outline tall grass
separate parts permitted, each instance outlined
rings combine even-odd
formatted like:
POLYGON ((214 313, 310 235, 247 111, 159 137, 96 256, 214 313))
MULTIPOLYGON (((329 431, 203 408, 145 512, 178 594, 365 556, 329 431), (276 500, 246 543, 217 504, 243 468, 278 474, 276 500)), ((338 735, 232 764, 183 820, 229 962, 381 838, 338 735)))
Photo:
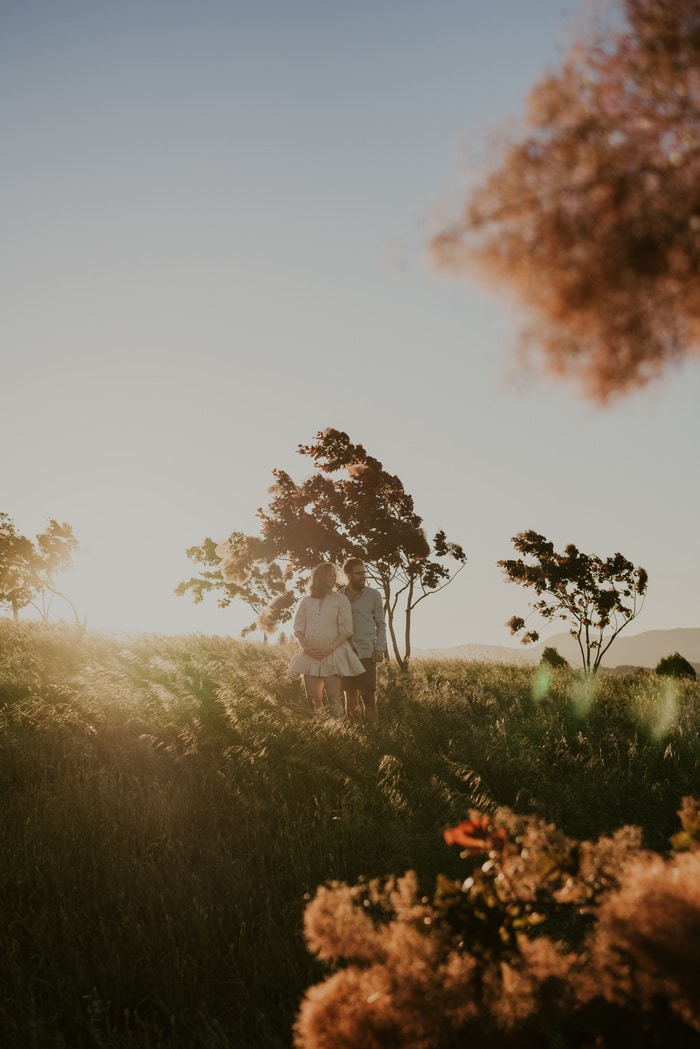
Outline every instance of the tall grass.
POLYGON ((290 1045, 292 1022, 303 991, 320 976, 301 939, 301 919, 306 900, 321 882, 416 870, 422 884, 431 889, 438 872, 459 877, 460 859, 442 842, 441 831, 473 807, 490 810, 503 805, 542 815, 575 837, 593 837, 629 822, 642 826, 648 846, 665 850, 682 795, 698 791, 700 689, 653 678, 601 678, 592 691, 564 671, 545 682, 527 668, 417 661, 407 674, 383 664, 380 684, 381 724, 373 728, 310 718, 298 682, 285 675, 288 649, 207 637, 81 634, 69 627, 2 623, 0 627, 0 774, 3 863, 0 869, 0 981, 0 1044, 25 1049, 156 1049, 278 1049, 290 1045))

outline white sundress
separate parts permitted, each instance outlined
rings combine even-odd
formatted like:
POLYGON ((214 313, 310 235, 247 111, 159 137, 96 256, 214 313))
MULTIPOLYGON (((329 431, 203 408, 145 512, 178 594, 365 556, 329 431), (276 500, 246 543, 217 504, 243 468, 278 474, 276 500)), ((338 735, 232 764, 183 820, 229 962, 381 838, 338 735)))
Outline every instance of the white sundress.
MULTIPOLYGON (((340 592, 334 592, 321 599, 308 596, 302 598, 295 615, 293 631, 302 635, 305 644, 309 647, 326 647, 336 640, 339 634, 352 635, 353 626, 351 605, 347 597, 340 592)), ((328 656, 321 659, 314 659, 303 651, 296 654, 288 665, 288 673, 293 676, 304 675, 318 677, 336 675, 353 676, 363 673, 365 668, 347 639, 328 656)))

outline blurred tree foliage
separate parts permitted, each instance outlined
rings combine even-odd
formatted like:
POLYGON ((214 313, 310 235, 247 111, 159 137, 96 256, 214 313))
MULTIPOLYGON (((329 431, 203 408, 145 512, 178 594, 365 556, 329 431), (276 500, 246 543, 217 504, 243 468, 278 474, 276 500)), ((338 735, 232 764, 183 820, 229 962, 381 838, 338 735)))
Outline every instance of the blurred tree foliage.
POLYGON ((615 32, 599 25, 572 44, 560 70, 545 75, 530 93, 528 120, 519 134, 501 138, 491 170, 470 195, 462 215, 434 238, 432 246, 440 264, 513 290, 530 318, 521 340, 526 359, 537 358, 551 374, 576 379, 586 395, 601 402, 655 379, 669 364, 697 351, 700 327, 700 6, 696 0, 622 0, 615 32))

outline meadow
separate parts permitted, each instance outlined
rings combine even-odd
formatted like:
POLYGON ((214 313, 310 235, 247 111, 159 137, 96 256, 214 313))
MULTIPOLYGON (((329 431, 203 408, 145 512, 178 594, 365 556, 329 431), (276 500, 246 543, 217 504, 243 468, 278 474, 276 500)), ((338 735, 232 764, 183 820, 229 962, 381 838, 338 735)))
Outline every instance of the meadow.
POLYGON ((457 850, 447 847, 441 833, 476 809, 490 813, 503 805, 521 814, 535 813, 575 838, 594 838, 628 824, 641 827, 645 846, 663 853, 677 829, 681 797, 700 792, 700 685, 643 674, 583 681, 570 672, 464 662, 415 661, 404 674, 391 663, 380 666, 381 723, 375 728, 310 717, 298 681, 285 675, 291 648, 203 636, 103 635, 66 626, 2 621, 0 625, 0 766, 3 861, 0 871, 0 1045, 30 1049, 287 1049, 303 992, 324 975, 302 939, 303 910, 319 884, 414 871, 429 893, 440 873, 457 878, 463 868, 457 850))

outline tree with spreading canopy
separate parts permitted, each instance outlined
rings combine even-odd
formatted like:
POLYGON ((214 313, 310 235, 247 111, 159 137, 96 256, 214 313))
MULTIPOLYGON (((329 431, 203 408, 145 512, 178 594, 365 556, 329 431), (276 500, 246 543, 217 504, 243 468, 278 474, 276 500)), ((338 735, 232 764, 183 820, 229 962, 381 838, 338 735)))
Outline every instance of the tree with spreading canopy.
POLYGON ((219 608, 227 608, 234 599, 242 600, 254 612, 255 620, 243 629, 242 635, 246 636, 257 629, 259 622, 265 634, 264 623, 271 618, 271 610, 279 610, 281 617, 295 600, 294 593, 286 589, 294 573, 274 561, 267 561, 268 546, 256 537, 246 536, 243 532, 235 531, 224 541, 219 543, 207 537, 200 546, 192 546, 185 551, 189 559, 201 567, 199 574, 179 583, 174 592, 180 597, 190 592, 196 605, 201 603, 207 594, 216 593, 219 608))
POLYGON ((513 291, 529 319, 521 335, 525 359, 538 360, 549 373, 576 380, 586 395, 602 403, 658 377, 671 363, 697 355, 700 342, 700 6, 696 0, 619 0, 621 18, 615 31, 600 26, 572 44, 560 70, 545 75, 531 91, 526 127, 501 138, 490 171, 470 193, 462 216, 435 235, 431 245, 441 266, 513 291))
POLYGON ((80 623, 77 610, 67 595, 56 588, 55 577, 72 565, 74 555, 79 551, 79 544, 73 533, 71 525, 50 519, 45 530, 37 534, 34 540, 18 533, 13 520, 6 512, 0 512, 0 605, 9 606, 14 619, 18 620, 20 610, 28 606, 34 607, 43 620, 48 620, 53 599, 57 597, 65 601, 71 609, 76 623, 80 623))
POLYGON ((298 446, 299 453, 312 462, 316 472, 298 484, 285 470, 274 469, 270 505, 257 511, 262 524, 260 536, 248 536, 235 531, 227 541, 218 544, 209 539, 187 551, 189 558, 202 567, 198 576, 180 584, 175 591, 181 595, 189 591, 200 602, 206 593, 217 591, 222 608, 234 598, 241 598, 256 612, 256 621, 247 628, 272 632, 278 624, 289 621, 312 567, 324 559, 339 565, 350 556, 360 557, 366 564, 369 582, 382 592, 393 653, 400 667, 406 669, 411 655, 412 614, 419 603, 447 586, 465 565, 467 558, 461 546, 447 540, 444 531, 438 531, 431 544, 427 539, 412 499, 398 477, 386 471, 383 465, 341 431, 330 428, 317 433, 313 444, 298 446))
MULTIPOLYGON (((621 631, 642 611, 649 576, 644 568, 636 567, 619 552, 605 559, 582 553, 572 544, 567 545, 562 553, 555 552, 553 543, 533 530, 527 530, 511 538, 515 548, 524 557, 498 561, 508 580, 533 589, 539 599, 532 604, 533 611, 549 621, 560 619, 571 623, 570 635, 577 641, 585 674, 595 675, 605 654, 621 631)), ((514 636, 525 631, 525 618, 514 615, 507 624, 514 636)), ((523 645, 539 641, 538 631, 528 630, 520 638, 523 645)))

